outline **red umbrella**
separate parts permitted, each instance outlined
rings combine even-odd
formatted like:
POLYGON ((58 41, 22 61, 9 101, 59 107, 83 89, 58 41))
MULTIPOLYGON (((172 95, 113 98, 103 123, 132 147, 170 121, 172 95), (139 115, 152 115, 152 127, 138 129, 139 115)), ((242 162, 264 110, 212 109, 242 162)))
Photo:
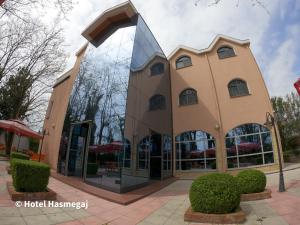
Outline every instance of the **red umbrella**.
POLYGON ((32 130, 28 127, 21 121, 17 120, 0 120, 0 128, 1 128, 7 131, 12 132, 18 135, 19 136, 23 136, 30 137, 38 139, 42 139, 43 137, 42 135, 32 130))
POLYGON ((0 7, 4 2, 6 0, 0 0, 0 7))
POLYGON ((123 143, 118 141, 113 142, 108 144, 102 145, 93 145, 89 147, 89 148, 91 152, 102 153, 110 153, 118 151, 121 151, 123 148, 123 143))
POLYGON ((0 120, 0 128, 1 128, 9 132, 13 132, 15 134, 19 136, 17 150, 17 152, 19 147, 20 137, 23 136, 30 137, 38 139, 43 139, 43 135, 40 134, 32 130, 28 127, 21 121, 17 120, 0 120))

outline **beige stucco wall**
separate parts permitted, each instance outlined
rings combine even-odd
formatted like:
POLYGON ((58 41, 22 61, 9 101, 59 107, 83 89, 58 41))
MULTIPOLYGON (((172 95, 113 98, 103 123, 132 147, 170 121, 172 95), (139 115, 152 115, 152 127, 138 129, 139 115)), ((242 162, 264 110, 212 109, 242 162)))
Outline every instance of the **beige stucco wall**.
MULTIPOLYGON (((241 45, 227 40, 220 39, 215 45, 210 52, 199 54, 180 49, 170 60, 170 77, 168 72, 169 66, 164 59, 157 57, 142 70, 131 74, 129 82, 126 111, 125 136, 132 143, 132 163, 135 171, 136 161, 137 145, 141 139, 150 134, 149 128, 161 134, 172 134, 173 138, 183 132, 194 130, 201 130, 209 133, 215 137, 216 143, 217 170, 222 171, 227 171, 227 163, 224 137, 229 130, 237 126, 247 123, 265 123, 265 112, 272 112, 269 96, 260 71, 252 54, 248 44, 241 45), (230 98, 227 85, 233 78, 239 78, 246 81, 250 92, 249 96, 230 98), (187 88, 197 89, 198 104, 187 106, 179 106, 179 93, 187 88), (149 98, 155 94, 163 94, 166 98, 166 110, 149 111, 149 98), (223 45, 231 45, 234 49, 237 56, 220 60, 217 55, 216 50, 223 45), (192 60, 192 66, 175 70, 175 60, 182 55, 189 55, 192 60), (165 63, 166 72, 162 75, 150 76, 150 66, 159 61, 165 63)), ((46 155, 46 160, 56 171, 60 141, 66 110, 73 84, 79 70, 80 62, 84 54, 85 48, 83 48, 78 57, 68 79, 55 87, 50 100, 53 104, 50 117, 45 120, 44 126, 47 134, 44 141, 43 150, 46 155)), ((273 129, 271 129, 274 152, 275 164, 258 167, 264 171, 272 171, 278 168, 277 148, 273 129)), ((177 171, 173 166, 173 175, 184 178, 194 178, 205 173, 201 172, 177 171)), ((173 148, 173 157, 175 162, 176 152, 174 143, 173 148)), ((235 173, 238 169, 232 169, 228 172, 235 173)))
POLYGON ((57 170, 57 165, 59 149, 64 121, 69 99, 72 89, 74 81, 78 73, 80 65, 81 60, 84 55, 87 45, 85 45, 77 54, 77 59, 74 66, 70 72, 70 77, 61 83, 54 87, 53 92, 50 99, 48 107, 50 107, 52 100, 53 104, 49 116, 50 117, 45 119, 43 128, 47 131, 44 139, 42 150, 45 155, 45 161, 50 165, 52 169, 57 170))
MULTIPOLYGON (((266 112, 273 112, 272 108, 267 90, 261 73, 252 54, 248 44, 241 45, 228 40, 220 39, 210 51, 200 54, 196 54, 187 50, 180 49, 170 60, 171 70, 172 95, 173 107, 173 121, 174 137, 183 132, 193 130, 201 130, 209 133, 215 137, 216 141, 217 170, 221 171, 227 171, 226 151, 224 138, 227 132, 233 128, 246 123, 257 123, 263 125, 266 119, 266 112), (231 98, 227 86, 230 81, 235 78, 239 78, 247 82, 250 93, 250 95, 241 97, 231 98), (198 99, 198 104, 186 106, 179 106, 178 102, 180 92, 187 88, 192 88, 197 91, 198 99), (216 52, 218 48, 227 44, 235 49, 236 56, 224 59, 219 59, 216 52), (186 68, 176 69, 175 63, 177 58, 183 55, 187 55, 191 57, 192 65, 186 68)), ((272 137, 274 152, 275 164, 261 167, 263 171, 273 170, 277 168, 277 147, 275 143, 275 137, 272 129, 272 137)), ((174 175, 181 177, 195 177, 201 174, 201 172, 184 171, 180 172, 174 169, 174 175)))
POLYGON ((130 73, 128 88, 128 93, 126 106, 125 127, 125 137, 130 141, 131 145, 132 171, 137 169, 137 165, 136 161, 137 157, 137 149, 138 145, 142 139, 154 132, 171 136, 172 134, 171 106, 171 93, 170 88, 169 65, 167 60, 157 56, 142 69, 142 70, 130 73), (166 108, 162 110, 149 111, 149 99, 156 94, 164 95, 166 102, 166 108), (159 62, 164 64, 165 72, 162 74, 151 76, 150 71, 151 66, 159 62))

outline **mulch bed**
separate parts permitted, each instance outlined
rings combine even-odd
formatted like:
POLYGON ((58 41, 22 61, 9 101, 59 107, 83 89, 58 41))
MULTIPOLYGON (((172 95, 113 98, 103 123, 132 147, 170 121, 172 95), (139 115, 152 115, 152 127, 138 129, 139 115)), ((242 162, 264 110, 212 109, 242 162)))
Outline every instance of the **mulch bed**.
POLYGON ((12 200, 15 201, 29 201, 48 200, 56 200, 56 193, 52 190, 49 188, 47 188, 47 191, 43 192, 16 192, 14 188, 12 182, 7 182, 7 189, 12 200))
POLYGON ((234 224, 243 223, 246 219, 246 215, 239 207, 236 211, 236 212, 225 214, 210 214, 198 212, 194 212, 190 206, 185 213, 184 216, 184 221, 188 222, 205 223, 225 224, 234 224))

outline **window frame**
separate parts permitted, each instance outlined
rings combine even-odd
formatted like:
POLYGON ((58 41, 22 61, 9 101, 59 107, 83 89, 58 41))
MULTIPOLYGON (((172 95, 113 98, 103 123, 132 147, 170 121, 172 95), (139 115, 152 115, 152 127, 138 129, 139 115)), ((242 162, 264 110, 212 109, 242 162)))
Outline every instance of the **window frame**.
POLYGON ((176 70, 192 66, 193 64, 192 65, 192 60, 190 56, 186 55, 182 55, 180 56, 176 59, 175 64, 176 70), (184 58, 187 58, 188 60, 182 62, 178 62, 184 58), (182 66, 178 66, 178 63, 182 63, 183 64, 182 66))
POLYGON ((220 60, 228 58, 235 57, 236 55, 236 54, 233 47, 227 45, 223 45, 225 46, 222 46, 217 49, 217 53, 218 57, 220 60), (226 51, 221 52, 223 48, 224 50, 225 48, 228 49, 232 50, 229 52, 224 52, 226 51))
POLYGON ((247 82, 244 80, 240 78, 234 78, 236 79, 232 79, 227 85, 228 90, 229 94, 230 97, 233 98, 241 97, 250 95, 250 93, 247 82), (237 85, 238 84, 233 84, 233 82, 241 82, 239 83, 244 85, 244 87, 242 88, 237 85), (232 90, 234 88, 236 89, 234 90, 238 93, 236 94, 234 94, 232 90), (242 93, 244 88, 247 88, 244 90, 247 90, 247 93, 242 93), (232 88, 232 85, 235 85, 235 87, 233 86, 232 88))
POLYGON ((185 131, 177 135, 174 140, 175 142, 175 169, 176 171, 185 172, 189 172, 210 171, 217 171, 217 158, 216 139, 211 134, 201 130, 193 130, 191 131, 185 131), (211 158, 206 156, 206 151, 203 152, 203 158, 187 159, 182 159, 182 153, 181 144, 184 143, 197 143, 200 142, 205 142, 208 146, 208 142, 213 142, 214 147, 215 151, 215 157, 211 158), (182 170, 182 162, 196 162, 199 161, 204 162, 204 169, 194 169, 182 170), (186 133, 190 133, 192 132, 201 132, 201 137, 197 138, 197 134, 195 134, 195 138, 192 140, 182 140, 180 137, 186 133), (216 165, 216 169, 207 168, 208 163, 206 162, 211 160, 215 160, 216 165), (206 135, 206 137, 202 137, 202 135, 206 135), (177 169, 177 165, 178 163, 178 167, 177 169), (177 157, 178 154, 178 159, 177 157))
POLYGON ((124 153, 123 158, 123 168, 131 168, 131 152, 132 154, 131 144, 129 140, 128 139, 124 139, 123 144, 123 146, 124 150, 123 148, 124 153), (128 155, 130 155, 128 159, 126 156, 126 147, 129 147, 130 154, 128 155), (129 162, 129 166, 126 166, 126 162, 125 164, 126 161, 129 162))
POLYGON ((164 95, 158 94, 154 94, 156 95, 151 96, 149 100, 149 105, 148 107, 149 111, 163 110, 166 109, 166 99, 164 95), (160 98, 159 101, 160 99, 159 103, 161 104, 155 106, 154 108, 153 105, 153 104, 158 102, 158 98, 160 98), (156 100, 157 102, 154 101, 156 100))
POLYGON ((165 64, 161 62, 157 62, 153 64, 150 68, 150 76, 154 76, 161 75, 165 73, 165 64), (162 67, 162 71, 155 71, 154 69, 155 67, 159 68, 159 66, 161 66, 160 70, 162 67))
MULTIPOLYGON (((198 98, 197 91, 195 89, 191 88, 187 88, 183 90, 182 90, 179 95, 179 106, 185 106, 194 105, 198 103, 198 98), (181 96, 185 94, 183 93, 187 91, 192 91, 193 93, 194 95, 195 93, 195 102, 192 102, 192 103, 188 101, 187 103, 182 104, 181 98, 183 97, 181 96)), ((188 96, 186 93, 185 96, 188 96)))
POLYGON ((149 161, 150 157, 151 144, 151 140, 150 136, 145 136, 145 137, 141 139, 137 145, 137 169, 140 170, 148 170, 150 165, 149 161), (140 157, 140 145, 145 145, 147 148, 147 152, 145 152, 145 158, 141 160, 140 157), (140 162, 144 162, 145 164, 144 168, 140 167, 140 162))
POLYGON ((258 167, 267 166, 275 164, 274 148, 273 147, 272 135, 271 130, 260 124, 254 123, 245 123, 247 124, 242 124, 230 130, 226 133, 225 140, 226 156, 227 170, 235 170, 247 168, 253 168, 258 167), (256 135, 260 136, 259 137, 259 142, 261 150, 259 152, 244 154, 240 155, 239 152, 238 143, 236 140, 241 137, 255 136, 256 135), (262 164, 253 165, 249 166, 240 166, 240 158, 241 158, 249 156, 260 156, 261 154, 262 160, 262 164), (243 126, 248 125, 252 125, 259 125, 259 130, 255 132, 251 133, 243 134, 237 134, 234 130, 243 126), (234 139, 234 148, 235 146, 236 155, 230 156, 228 156, 227 146, 226 145, 226 140, 228 139, 234 139), (271 143, 272 149, 271 151, 264 151, 264 147, 262 135, 265 135, 263 134, 268 134, 271 139, 271 143), (234 159, 234 157, 237 161, 237 167, 228 168, 228 159, 234 159), (273 155, 273 162, 271 163, 266 163, 265 160, 265 155, 269 154, 272 153, 273 155), (233 132, 231 133, 234 134, 229 137, 227 137, 228 132, 233 132))

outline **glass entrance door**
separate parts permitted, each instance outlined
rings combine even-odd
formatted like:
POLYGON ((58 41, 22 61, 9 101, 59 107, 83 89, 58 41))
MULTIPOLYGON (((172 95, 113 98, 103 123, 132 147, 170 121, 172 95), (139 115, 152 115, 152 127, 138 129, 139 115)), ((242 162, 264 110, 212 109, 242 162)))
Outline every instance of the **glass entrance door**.
POLYGON ((83 177, 84 164, 85 160, 85 155, 87 143, 89 127, 89 123, 79 123, 75 124, 71 125, 70 139, 69 146, 67 152, 67 166, 66 175, 70 176, 83 177))
POLYGON ((162 179, 167 178, 172 176, 172 140, 171 136, 165 135, 163 135, 162 148, 162 179))
POLYGON ((162 165, 161 157, 161 153, 162 147, 161 149, 162 143, 162 138, 160 134, 153 134, 151 137, 150 159, 150 178, 153 179, 161 179, 161 169, 162 165))

